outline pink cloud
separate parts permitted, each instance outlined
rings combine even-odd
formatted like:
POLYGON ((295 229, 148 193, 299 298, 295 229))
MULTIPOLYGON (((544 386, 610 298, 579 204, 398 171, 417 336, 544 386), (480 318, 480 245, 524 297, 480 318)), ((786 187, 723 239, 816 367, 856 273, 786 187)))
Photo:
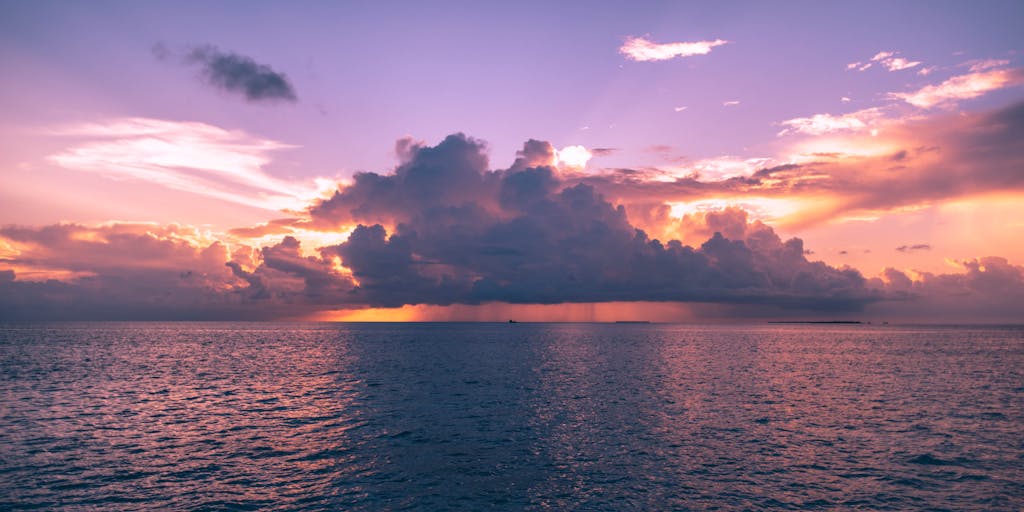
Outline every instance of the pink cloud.
POLYGON ((56 136, 73 137, 79 141, 48 159, 64 168, 99 174, 113 179, 143 181, 172 189, 206 196, 234 203, 271 210, 297 209, 318 195, 323 180, 302 183, 276 178, 266 171, 273 152, 294 147, 283 143, 199 122, 180 122, 146 118, 124 118, 62 128, 53 132, 56 136))
MULTIPOLYGON (((867 215, 928 202, 993 192, 1024 191, 1024 181, 1019 164, 1024 153, 1020 143, 1024 130, 1023 103, 1006 108, 981 114, 945 114, 928 118, 879 119, 878 136, 872 136, 873 126, 858 130, 845 130, 780 143, 780 151, 769 159, 752 162, 745 170, 735 165, 724 170, 743 170, 724 175, 722 180, 704 179, 699 173, 674 166, 645 169, 613 170, 579 179, 626 206, 689 203, 717 199, 738 203, 750 198, 782 199, 794 207, 778 217, 780 224, 799 227, 855 215, 867 215)), ((820 130, 835 127, 827 123, 820 130)))
POLYGON ((917 107, 928 108, 954 103, 958 101, 978 97, 992 91, 1021 84, 1024 80, 1024 72, 1020 69, 998 69, 988 71, 978 72, 952 77, 939 84, 926 86, 913 92, 903 93, 889 93, 891 98, 899 99, 917 107))
POLYGON ((958 262, 964 272, 942 274, 924 273, 911 273, 912 277, 901 271, 890 268, 886 269, 880 277, 872 280, 872 285, 884 290, 896 300, 886 302, 875 309, 885 315, 905 321, 944 322, 1015 322, 1024 317, 1024 266, 1016 265, 1001 257, 990 256, 958 262))
POLYGON ((819 135, 836 132, 847 131, 860 131, 868 128, 880 120, 882 114, 879 108, 870 108, 842 115, 818 114, 808 117, 794 118, 779 123, 786 128, 777 134, 781 136, 794 133, 800 133, 812 135, 819 135))
POLYGON ((667 60, 678 57, 686 57, 698 55, 704 55, 710 53, 714 47, 721 46, 729 42, 721 39, 691 42, 656 43, 643 37, 628 37, 618 51, 628 59, 642 62, 667 60))

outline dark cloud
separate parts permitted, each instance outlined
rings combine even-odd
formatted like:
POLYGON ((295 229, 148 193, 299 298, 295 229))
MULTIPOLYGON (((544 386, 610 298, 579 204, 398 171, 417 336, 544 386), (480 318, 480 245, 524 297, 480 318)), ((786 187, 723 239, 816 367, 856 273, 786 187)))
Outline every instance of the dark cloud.
POLYGON ((601 147, 597 148, 593 148, 589 150, 594 157, 599 157, 608 156, 614 154, 620 150, 617 148, 606 148, 601 147))
POLYGON ((933 249, 929 244, 915 244, 913 245, 903 245, 896 248, 897 251, 902 252, 910 252, 923 250, 925 251, 933 249))
POLYGON ((0 283, 0 317, 11 319, 43 318, 96 319, 121 318, 209 318, 230 312, 231 317, 246 314, 242 309, 230 306, 230 297, 223 297, 219 290, 231 273, 223 265, 229 254, 223 244, 215 242, 200 245, 186 242, 185 238, 195 234, 177 226, 157 226, 141 224, 116 224, 93 228, 72 224, 62 224, 39 228, 0 227, 0 236, 19 247, 17 256, 0 262, 17 268, 17 280, 0 283), (55 278, 33 281, 24 280, 38 274, 55 274, 55 278))
MULTIPOLYGON (((398 220, 407 218, 411 213, 439 207, 486 203, 482 207, 492 209, 496 207, 497 177, 489 172, 484 143, 457 133, 448 137, 434 148, 406 139, 399 141, 396 150, 402 161, 393 174, 385 175, 369 172, 355 173, 352 184, 339 191, 328 200, 319 202, 309 209, 314 225, 330 227, 359 223, 392 225, 398 220)), ((530 140, 519 154, 513 168, 527 168, 539 161, 549 161, 554 153, 549 144, 530 140)))
MULTIPOLYGON (((244 95, 247 100, 253 102, 282 101, 295 102, 297 98, 294 88, 285 74, 274 70, 263 64, 258 63, 251 58, 243 55, 223 51, 214 46, 208 45, 192 49, 185 57, 186 62, 199 65, 206 81, 212 85, 228 92, 244 95)), ((154 47, 154 54, 161 58, 167 58, 169 52, 162 44, 154 47)))
POLYGON ((195 230, 173 225, 113 224, 93 228, 70 223, 36 228, 8 226, 0 228, 0 238, 18 247, 18 256, 0 260, 0 265, 23 269, 0 271, 0 319, 250 319, 275 318, 307 314, 326 299, 335 304, 344 291, 352 289, 351 279, 335 271, 329 278, 331 260, 304 259, 295 253, 295 244, 287 238, 279 245, 252 252, 238 245, 230 251, 220 242, 203 240, 195 230))
POLYGON ((233 274, 237 277, 244 280, 249 284, 248 288, 244 291, 244 295, 247 299, 254 300, 262 300, 269 299, 270 297, 265 280, 262 277, 243 269, 240 263, 233 261, 229 261, 224 264, 230 268, 233 274))
MULTIPOLYGON (((333 266, 330 258, 304 256, 300 250, 300 242, 292 236, 286 236, 279 244, 261 249, 262 265, 256 270, 256 274, 270 277, 283 275, 302 280, 301 297, 303 303, 326 305, 352 302, 345 297, 354 288, 350 278, 339 273, 333 266)), ((289 296, 285 299, 296 300, 289 296)))
POLYGON ((919 273, 915 280, 900 271, 890 268, 885 270, 880 278, 873 279, 870 285, 883 290, 893 299, 873 306, 870 312, 900 320, 934 323, 970 322, 1006 322, 1019 323, 1024 316, 1024 266, 1013 265, 1003 257, 986 257, 960 262, 964 272, 948 274, 919 273))
POLYGON ((708 240, 695 249, 676 241, 660 242, 632 225, 625 208, 611 204, 593 185, 566 180, 550 165, 553 147, 540 141, 528 141, 510 169, 489 171, 483 144, 462 135, 452 135, 434 147, 410 145, 400 152, 404 159, 393 174, 360 173, 353 184, 309 209, 313 223, 328 226, 359 225, 347 242, 321 251, 338 256, 360 284, 351 294, 357 302, 380 306, 423 303, 434 304, 501 302, 522 303, 600 302, 646 300, 754 303, 815 309, 854 309, 881 297, 864 287, 865 280, 855 271, 837 269, 807 261, 800 240, 782 241, 767 225, 748 223, 744 212, 732 209, 703 217, 708 240))

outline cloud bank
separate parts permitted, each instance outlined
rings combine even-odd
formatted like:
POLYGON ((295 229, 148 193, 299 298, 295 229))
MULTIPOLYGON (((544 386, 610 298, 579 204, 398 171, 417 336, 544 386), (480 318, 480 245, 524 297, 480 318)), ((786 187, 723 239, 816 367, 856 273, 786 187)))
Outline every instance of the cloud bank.
MULTIPOLYGON (((855 270, 810 260, 801 239, 784 240, 758 219, 757 207, 814 197, 814 211, 800 213, 807 218, 832 219, 847 212, 890 208, 958 195, 1024 188, 1019 170, 1024 162, 1024 103, 992 112, 941 117, 885 126, 883 136, 871 137, 843 128, 842 151, 809 148, 803 160, 785 163, 764 159, 700 162, 687 174, 675 177, 644 170, 617 169, 585 173, 561 164, 566 155, 545 141, 527 140, 509 168, 492 168, 484 142, 457 133, 432 146, 406 138, 395 144, 400 161, 391 173, 362 172, 323 199, 309 199, 295 217, 218 235, 183 226, 123 223, 0 228, 0 315, 4 318, 263 318, 304 317, 321 310, 422 305, 451 305, 664 302, 696 303, 823 316, 848 314, 893 303, 908 312, 925 303, 944 308, 957 293, 970 293, 983 306, 1019 296, 1023 287, 1020 268, 996 257, 964 262, 961 275, 910 275, 894 270, 869 280, 855 270), (728 196, 745 208, 704 208, 698 202, 728 196), (999 287, 984 287, 995 275, 1001 280, 999 287)), ((190 168, 182 177, 208 170, 224 179, 268 192, 279 184, 258 173, 263 146, 244 151, 237 167, 205 164, 229 155, 204 143, 184 163, 174 150, 131 159, 105 145, 84 145, 65 153, 65 164, 107 172, 121 164, 132 173, 190 168)), ((129 122, 90 126, 86 135, 131 148, 129 132, 141 137, 234 141, 237 135, 197 125, 129 122)), ((925 244, 907 245, 905 251, 926 251, 925 244)), ((997 311, 1019 310, 1022 300, 997 311)))
POLYGON ((136 317, 248 317, 342 307, 394 307, 409 304, 480 304, 494 302, 526 304, 626 301, 682 301, 756 305, 828 312, 856 310, 883 297, 857 272, 806 260, 801 240, 782 241, 767 225, 748 221, 741 211, 705 216, 708 238, 697 247, 655 240, 631 223, 624 208, 608 202, 593 186, 570 181, 555 165, 556 151, 547 142, 527 141, 511 168, 490 171, 484 143, 456 133, 434 147, 403 140, 397 145, 404 161, 391 174, 363 173, 328 199, 316 202, 308 209, 308 224, 325 230, 356 226, 346 241, 306 251, 291 235, 263 248, 231 246, 185 228, 118 224, 95 227, 67 224, 38 228, 4 227, 0 235, 12 249, 0 262, 13 272, 0 285, 0 301, 7 316, 136 317), (36 273, 35 282, 19 279, 24 273, 36 273))

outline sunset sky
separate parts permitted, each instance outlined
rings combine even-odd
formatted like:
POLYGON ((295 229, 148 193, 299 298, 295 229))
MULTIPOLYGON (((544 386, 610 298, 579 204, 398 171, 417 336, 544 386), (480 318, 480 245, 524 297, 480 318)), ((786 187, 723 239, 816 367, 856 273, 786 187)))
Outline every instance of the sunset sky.
POLYGON ((1024 2, 634 2, 613 6, 590 2, 434 2, 1 2, 0 11, 0 280, 0 319, 634 320, 837 319, 920 322, 1020 322, 1024 313, 1024 2))

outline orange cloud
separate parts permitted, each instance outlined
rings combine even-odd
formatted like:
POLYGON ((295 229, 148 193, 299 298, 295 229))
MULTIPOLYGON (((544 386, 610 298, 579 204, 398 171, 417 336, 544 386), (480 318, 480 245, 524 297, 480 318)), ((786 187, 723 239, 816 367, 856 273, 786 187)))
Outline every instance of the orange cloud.
MULTIPOLYGON (((612 170, 580 178, 620 204, 624 204, 630 212, 650 210, 651 205, 702 204, 724 203, 739 205, 750 199, 785 200, 790 213, 772 219, 796 227, 851 216, 912 206, 925 202, 1024 188, 1024 180, 1019 171, 1024 152, 1021 142, 1024 138, 1024 103, 1007 108, 980 114, 944 115, 926 118, 886 119, 882 117, 860 130, 849 130, 780 143, 778 157, 754 161, 745 169, 734 167, 737 172, 717 176, 674 167, 645 170, 612 170), (877 136, 869 133, 877 128, 877 136)), ((825 122, 820 130, 833 127, 825 122)))

